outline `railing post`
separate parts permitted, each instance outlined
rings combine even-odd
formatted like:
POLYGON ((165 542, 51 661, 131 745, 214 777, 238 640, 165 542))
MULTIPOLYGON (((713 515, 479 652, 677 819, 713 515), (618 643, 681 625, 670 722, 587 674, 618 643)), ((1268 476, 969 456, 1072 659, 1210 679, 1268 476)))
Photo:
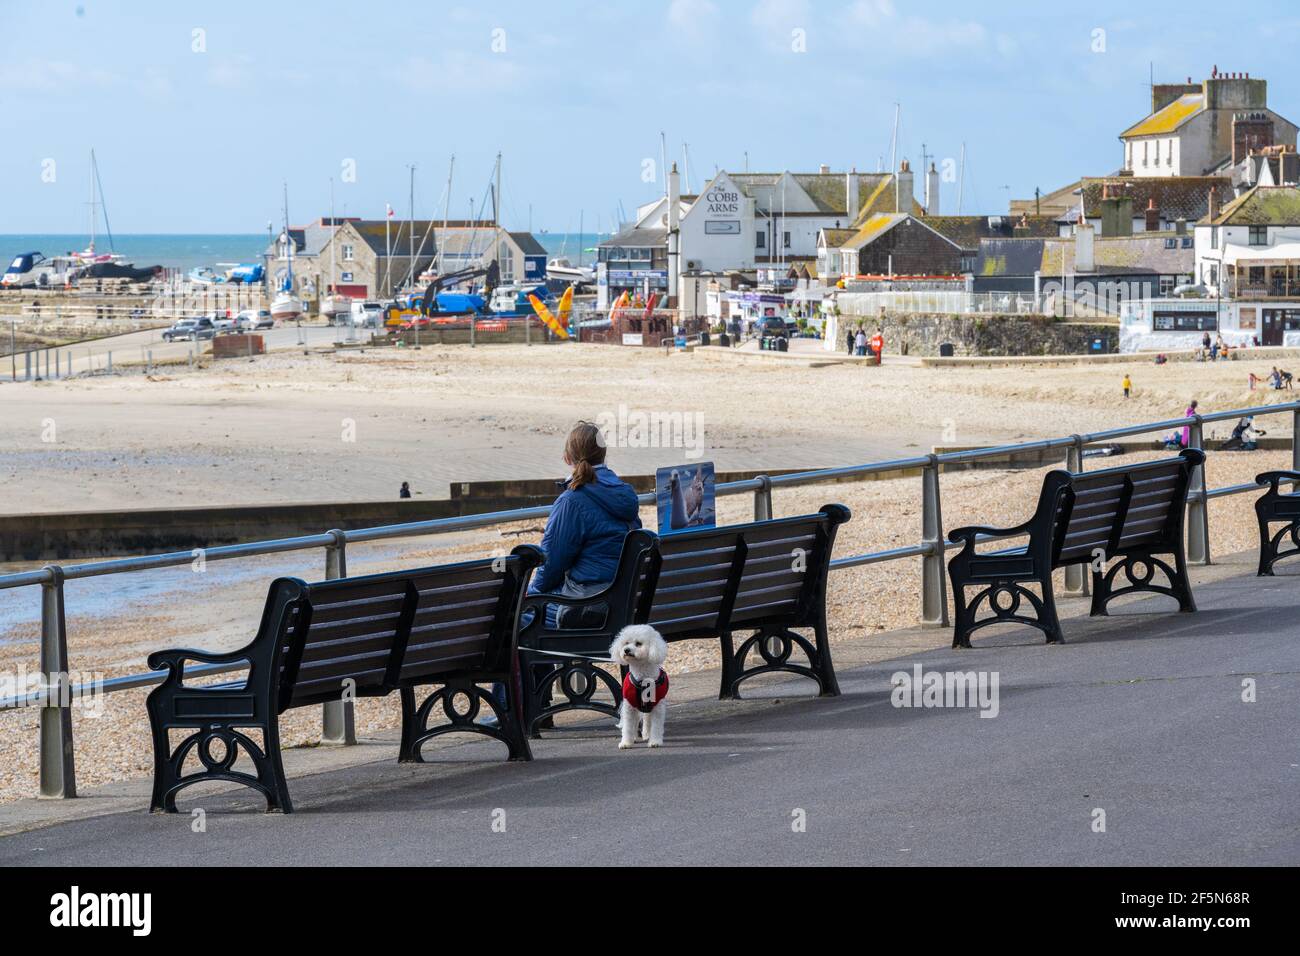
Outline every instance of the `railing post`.
MULTIPOLYGON (((323 703, 321 744, 326 745, 352 745, 356 743, 354 705, 350 698, 323 703)), ((344 532, 336 529, 328 532, 334 539, 334 544, 326 547, 326 580, 333 580, 346 577, 346 538, 344 532)))
POLYGON ((754 493, 754 521, 767 521, 772 519, 771 478, 766 475, 760 475, 755 478, 762 484, 754 493))
POLYGON ((531 346, 531 318, 529 315, 525 315, 524 319, 525 335, 525 343, 527 346, 531 346))
POLYGON ((931 454, 922 472, 922 544, 929 547, 930 552, 922 556, 921 613, 923 626, 945 627, 949 624, 947 605, 944 539, 939 478, 940 468, 937 455, 931 454))
MULTIPOLYGON (((1206 487, 1204 464, 1192 469, 1188 491, 1186 556, 1189 563, 1205 565, 1211 564, 1208 522, 1208 501, 1205 495, 1206 487)), ((1203 419, 1196 414, 1189 425, 1189 448, 1203 449, 1203 419)))
POLYGON ((39 714, 39 795, 44 798, 71 798, 76 796, 63 587, 64 577, 62 567, 46 566, 51 578, 42 584, 40 670, 47 693, 39 714))
POLYGON ((1300 403, 1296 403, 1293 412, 1292 460, 1292 470, 1300 471, 1300 403))
POLYGON ((472 314, 469 319, 469 339, 471 348, 475 347, 476 343, 476 322, 475 318, 472 314))
MULTIPOLYGON (((1063 593, 1073 596, 1087 596, 1089 592, 1088 566, 1077 564, 1066 565, 1064 572, 1064 584, 1063 593)), ((1084 472, 1083 455, 1084 441, 1081 435, 1072 435, 1073 444, 1067 449, 1067 470, 1076 474, 1084 472)))

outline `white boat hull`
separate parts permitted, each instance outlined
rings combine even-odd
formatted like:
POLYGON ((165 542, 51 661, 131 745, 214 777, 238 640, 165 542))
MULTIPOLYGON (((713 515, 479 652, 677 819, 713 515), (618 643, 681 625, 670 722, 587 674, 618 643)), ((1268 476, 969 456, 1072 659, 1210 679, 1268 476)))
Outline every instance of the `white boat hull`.
POLYGON ((270 311, 275 320, 288 320, 296 318, 302 314, 301 302, 297 298, 286 293, 282 293, 276 297, 271 306, 270 311))
POLYGON ((327 296, 322 299, 320 311, 322 315, 334 316, 351 313, 351 298, 339 296, 327 296))

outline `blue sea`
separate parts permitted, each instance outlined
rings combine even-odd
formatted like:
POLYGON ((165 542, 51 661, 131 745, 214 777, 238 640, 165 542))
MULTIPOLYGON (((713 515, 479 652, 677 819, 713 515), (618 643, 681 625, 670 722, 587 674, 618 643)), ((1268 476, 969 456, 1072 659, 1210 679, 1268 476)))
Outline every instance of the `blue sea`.
MULTIPOLYGON (((187 271, 202 266, 217 267, 257 261, 268 244, 268 236, 264 234, 127 234, 114 236, 111 248, 106 236, 98 236, 95 249, 100 252, 116 252, 138 267, 157 265, 187 271)), ((0 271, 18 254, 37 250, 47 256, 83 250, 88 242, 88 235, 27 234, 0 234, 0 271)), ((583 264, 591 264, 595 259, 594 246, 605 237, 591 233, 583 234, 536 232, 535 236, 547 251, 548 257, 565 256, 577 265, 579 249, 583 249, 583 264)))

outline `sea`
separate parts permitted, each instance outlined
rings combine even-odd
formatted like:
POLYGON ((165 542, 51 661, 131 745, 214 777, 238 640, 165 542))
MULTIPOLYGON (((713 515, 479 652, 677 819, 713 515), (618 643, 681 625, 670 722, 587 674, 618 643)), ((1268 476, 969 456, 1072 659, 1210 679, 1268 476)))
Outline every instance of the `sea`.
MULTIPOLYGON (((268 235, 264 234, 132 234, 114 235, 111 244, 103 234, 97 238, 96 249, 100 252, 115 252, 138 267, 161 266, 187 272, 197 267, 228 268, 233 265, 257 261, 269 244, 268 235)), ((17 255, 38 250, 47 257, 87 248, 88 236, 84 234, 0 234, 0 262, 6 265, 17 255)), ((537 232, 533 234, 546 250, 549 258, 563 256, 578 264, 580 249, 584 265, 594 262, 596 245, 607 235, 537 232)))

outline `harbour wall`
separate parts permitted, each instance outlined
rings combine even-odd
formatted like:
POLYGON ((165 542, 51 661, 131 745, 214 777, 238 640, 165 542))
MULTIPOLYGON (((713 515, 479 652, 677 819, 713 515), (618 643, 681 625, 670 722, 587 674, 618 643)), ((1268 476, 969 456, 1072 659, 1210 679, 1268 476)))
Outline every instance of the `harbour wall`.
POLYGON ((1050 316, 987 314, 951 314, 886 311, 882 319, 880 314, 861 316, 845 313, 839 319, 840 328, 853 327, 860 321, 871 331, 878 325, 883 325, 886 353, 937 356, 943 343, 952 344, 955 355, 976 356, 1065 355, 1090 353, 1095 338, 1103 339, 1103 353, 1113 352, 1118 345, 1118 326, 1102 322, 1062 321, 1050 316))

